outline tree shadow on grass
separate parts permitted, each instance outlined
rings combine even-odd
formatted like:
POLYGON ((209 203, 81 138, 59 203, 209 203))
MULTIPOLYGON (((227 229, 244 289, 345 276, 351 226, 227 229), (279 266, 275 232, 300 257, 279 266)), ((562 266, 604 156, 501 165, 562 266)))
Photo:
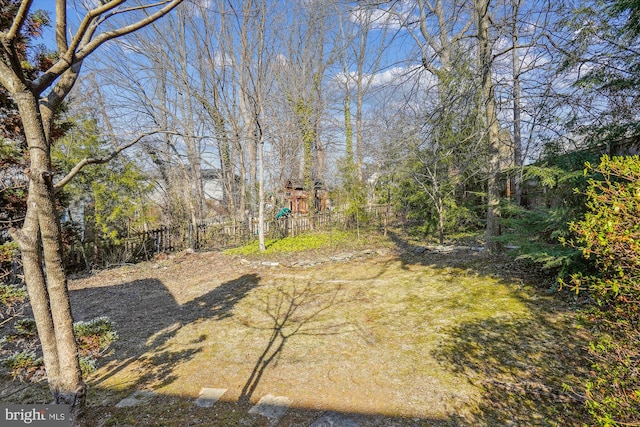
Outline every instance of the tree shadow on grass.
MULTIPOLYGON (((571 306, 560 294, 548 294, 548 280, 541 274, 533 274, 508 257, 495 257, 485 252, 464 248, 440 248, 436 250, 409 243, 399 235, 389 232, 390 236, 400 250, 403 269, 413 265, 422 265, 440 269, 458 269, 494 279, 497 286, 506 286, 510 295, 526 307, 525 313, 503 311, 494 313, 491 317, 464 321, 442 331, 444 339, 441 346, 432 354, 443 367, 463 376, 482 390, 482 398, 473 411, 470 425, 488 425, 541 426, 551 425, 574 426, 585 425, 589 419, 583 404, 584 398, 579 391, 587 376, 588 360, 587 355, 588 335, 576 327, 576 315, 571 306)), ((472 284, 467 292, 475 292, 472 284)))
MULTIPOLYGON (((479 261, 489 256, 483 247, 457 246, 426 246, 418 245, 408 241, 403 235, 390 230, 387 234, 398 250, 400 259, 404 269, 411 265, 418 264, 428 266, 433 266, 439 268, 475 268, 479 266, 479 261)), ((489 271, 482 269, 486 271, 477 271, 481 274, 489 271)))
POLYGON ((482 389, 483 397, 472 414, 472 425, 499 425, 540 426, 547 425, 582 426, 588 419, 583 404, 583 396, 568 389, 564 385, 579 385, 578 376, 583 375, 584 343, 569 336, 570 330, 562 325, 554 325, 539 318, 523 318, 496 317, 473 322, 463 323, 445 332, 447 337, 442 345, 433 355, 444 367, 467 377, 470 382, 482 389))
POLYGON ((240 405, 247 405, 267 368, 281 356, 287 342, 295 336, 311 336, 334 335, 355 331, 349 323, 336 320, 330 317, 324 316, 325 312, 336 306, 346 303, 341 294, 342 286, 338 284, 330 286, 320 286, 310 283, 278 283, 273 290, 264 294, 253 308, 253 311, 259 312, 257 319, 247 316, 243 322, 248 327, 269 332, 269 336, 266 346, 258 358, 248 379, 242 389, 239 399, 240 405))
POLYGON ((130 384, 126 385, 125 389, 159 388, 172 383, 177 378, 173 373, 175 367, 188 361, 201 352, 207 337, 204 333, 183 345, 183 349, 177 350, 169 341, 187 324, 222 319, 232 316, 234 306, 252 289, 259 283, 260 279, 257 274, 247 274, 223 283, 207 293, 184 304, 179 304, 162 282, 156 279, 144 279, 113 286, 81 289, 70 292, 76 320, 84 320, 99 316, 105 316, 114 322, 115 330, 120 332, 119 340, 113 345, 114 353, 102 363, 107 363, 103 373, 92 381, 96 386, 131 366, 136 361, 136 368, 141 374, 130 384))

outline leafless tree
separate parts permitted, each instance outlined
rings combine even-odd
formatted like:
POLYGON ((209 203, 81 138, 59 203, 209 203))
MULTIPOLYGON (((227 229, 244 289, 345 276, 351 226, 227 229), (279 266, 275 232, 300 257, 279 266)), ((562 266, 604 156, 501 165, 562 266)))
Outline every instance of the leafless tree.
POLYGON ((326 166, 325 142, 321 133, 321 121, 326 109, 326 98, 324 92, 324 79, 329 68, 337 59, 337 45, 329 42, 329 38, 338 32, 333 28, 335 10, 330 2, 316 1, 297 5, 296 15, 288 18, 284 33, 280 33, 278 37, 287 48, 282 56, 276 74, 279 84, 279 88, 284 94, 287 110, 295 124, 300 144, 298 166, 298 177, 304 180, 306 188, 313 190, 312 183, 313 179, 322 180, 326 166))
POLYGON ((0 34, 0 82, 12 96, 20 111, 29 150, 30 166, 26 173, 29 178, 28 203, 26 218, 22 228, 12 230, 12 235, 21 250, 27 286, 43 351, 43 356, 50 386, 55 402, 72 405, 72 421, 76 422, 85 401, 86 387, 81 375, 76 344, 72 325, 73 321, 69 299, 66 274, 63 265, 60 223, 56 210, 56 192, 66 180, 54 184, 50 150, 52 142, 50 134, 54 111, 59 107, 78 79, 83 61, 107 41, 133 32, 164 16, 180 4, 181 0, 129 4, 123 0, 115 0, 100 2, 80 19, 77 29, 73 30, 69 24, 66 0, 57 0, 55 12, 55 33, 56 59, 48 70, 33 80, 25 78, 17 46, 21 31, 26 24, 33 5, 33 1, 23 0, 9 28, 0 34), (118 16, 130 18, 128 23, 114 27, 104 27, 118 16))
POLYGON ((343 13, 344 24, 341 32, 344 45, 341 54, 343 67, 345 132, 346 142, 346 156, 348 162, 354 162, 358 179, 362 182, 363 176, 363 171, 365 136, 365 98, 374 85, 376 74, 383 70, 382 61, 398 30, 392 25, 393 13, 380 13, 376 6, 378 2, 360 1, 356 7, 343 13), (352 102, 356 108, 352 114, 352 102), (352 122, 352 115, 355 122, 355 130, 352 122), (379 33, 373 37, 374 32, 379 33), (355 146, 353 139, 355 134, 355 146))

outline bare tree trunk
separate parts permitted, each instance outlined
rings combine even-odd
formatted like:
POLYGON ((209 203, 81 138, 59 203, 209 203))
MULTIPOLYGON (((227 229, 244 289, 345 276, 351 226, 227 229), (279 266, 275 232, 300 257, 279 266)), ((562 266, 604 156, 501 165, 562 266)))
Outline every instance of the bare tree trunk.
POLYGON ((176 0, 134 7, 118 12, 143 12, 124 26, 109 28, 108 32, 99 31, 99 25, 106 21, 105 14, 111 13, 124 2, 103 2, 88 12, 82 22, 68 40, 67 4, 66 0, 57 0, 55 4, 55 35, 51 41, 56 47, 58 55, 52 56, 52 64, 47 71, 30 80, 24 72, 22 59, 23 30, 32 12, 32 1, 22 1, 6 30, 0 33, 0 83, 9 93, 18 106, 25 134, 31 167, 26 173, 30 180, 25 228, 11 231, 25 257, 25 276, 39 333, 51 390, 56 403, 69 404, 71 408, 71 425, 77 424, 86 399, 86 386, 82 379, 67 284, 62 255, 61 227, 57 213, 51 158, 51 132, 54 113, 72 89, 78 77, 83 60, 107 41, 134 32, 168 13, 182 1, 176 0))
MULTIPOLYGON (((227 127, 228 121, 224 116, 221 104, 221 91, 218 74, 219 65, 209 43, 210 38, 214 36, 209 25, 203 25, 202 30, 202 38, 195 36, 194 40, 196 45, 196 51, 200 53, 198 61, 200 77, 201 93, 196 92, 192 94, 202 105, 212 122, 220 164, 221 176, 224 190, 223 195, 223 203, 233 219, 235 226, 236 214, 236 200, 235 195, 237 191, 235 187, 236 183, 229 136, 227 127)), ((202 8, 200 13, 204 16, 207 11, 202 8)))
POLYGON ((363 101, 364 93, 362 89, 362 82, 359 80, 356 102, 356 164, 357 178, 361 183, 363 180, 363 172, 364 154, 363 149, 364 143, 363 120, 363 101))
MULTIPOLYGON (((165 133, 162 137, 163 145, 160 150, 159 154, 154 148, 152 151, 152 159, 157 166, 164 186, 167 197, 168 204, 165 208, 169 215, 169 219, 173 225, 180 221, 176 221, 176 205, 171 201, 176 194, 174 180, 171 173, 171 160, 170 155, 172 148, 171 136, 165 133)), ((166 67, 158 66, 159 91, 160 115, 159 124, 163 129, 167 129, 169 125, 167 90, 167 72, 166 67)))
POLYGON ((518 22, 518 18, 521 0, 513 0, 512 29, 512 42, 513 46, 512 53, 513 83, 513 142, 514 146, 513 151, 513 162, 517 175, 512 179, 514 190, 514 197, 517 205, 521 205, 522 199, 522 192, 521 181, 523 160, 522 156, 521 115, 522 106, 521 105, 521 95, 520 78, 521 66, 518 47, 519 40, 518 22))
POLYGON ((19 109, 28 143, 31 163, 28 175, 30 179, 27 217, 29 221, 24 224, 28 227, 14 233, 19 246, 25 251, 24 265, 25 269, 25 277, 29 288, 34 294, 31 301, 36 320, 42 346, 48 376, 50 380, 50 387, 56 403, 71 405, 72 414, 76 419, 84 405, 86 394, 86 386, 82 378, 73 327, 73 322, 62 255, 62 243, 59 219, 56 210, 49 150, 39 111, 38 102, 34 94, 26 89, 13 94, 19 109), (39 239, 41 239, 43 250, 43 258, 38 249, 39 239))
POLYGON ((239 166, 239 172, 240 176, 238 192, 237 214, 238 221, 242 224, 244 224, 246 220, 246 173, 247 173, 246 166, 246 162, 244 158, 244 155, 241 144, 239 140, 239 135, 236 135, 236 139, 234 142, 234 158, 239 166))
MULTIPOLYGON (((242 77, 238 83, 239 89, 239 96, 241 132, 242 146, 246 148, 248 157, 249 181, 249 191, 246 195, 252 215, 255 213, 255 208, 257 184, 257 147, 254 136, 254 128, 253 115, 251 110, 252 106, 248 105, 247 101, 250 95, 247 91, 249 90, 248 86, 248 78, 242 77)), ((237 72, 243 74, 244 70, 240 68, 237 72)))
POLYGON ((258 145, 257 158, 258 180, 258 188, 259 210, 258 216, 259 250, 262 252, 266 250, 265 241, 265 212, 264 179, 264 164, 263 160, 264 152, 264 143, 260 142, 258 145))
POLYGON ((42 346, 44 362, 51 390, 55 396, 56 392, 60 387, 59 383, 60 369, 53 320, 49 307, 48 294, 44 275, 39 226, 37 222, 37 208, 33 199, 29 199, 27 213, 23 226, 21 230, 12 230, 12 236, 19 246, 21 254, 26 284, 40 341, 42 346))
POLYGON ((353 135, 353 128, 351 120, 351 101, 349 92, 348 81, 346 85, 346 90, 344 102, 345 138, 346 160, 347 166, 350 167, 354 162, 353 135))
POLYGON ((438 219, 438 228, 439 244, 442 245, 444 244, 444 205, 442 197, 440 197, 439 196, 437 205, 438 219))
MULTIPOLYGON (((374 13, 375 7, 379 4, 375 1, 366 0, 358 2, 359 12, 353 15, 357 19, 349 19, 352 23, 357 25, 357 34, 346 43, 353 44, 353 50, 345 49, 345 61, 355 61, 356 70, 355 74, 349 73, 349 67, 345 65, 347 80, 353 80, 355 84, 355 139, 354 162, 356 175, 359 181, 363 181, 364 146, 365 142, 364 127, 364 98, 374 80, 368 77, 378 72, 383 55, 388 46, 387 35, 389 21, 392 17, 393 13, 387 13, 383 18, 374 13), (372 49, 371 40, 376 40, 377 45, 372 49), (372 38, 370 32, 375 30, 377 34, 372 38), (380 22, 381 18, 386 22, 380 22)), ((349 86, 347 81, 347 91, 349 86)))
POLYGON ((310 117, 305 117, 305 121, 303 124, 303 156, 302 154, 304 168, 303 173, 304 184, 308 197, 310 197, 313 186, 312 178, 313 170, 313 151, 315 144, 316 136, 314 127, 310 117))
POLYGON ((489 7, 492 0, 475 0, 478 34, 479 64, 482 78, 481 89, 485 112, 485 123, 487 135, 488 151, 487 205, 486 242, 489 251, 496 252, 500 250, 500 244, 494 240, 501 234, 500 223, 500 183, 499 179, 500 169, 500 148, 499 127, 492 74, 493 63, 492 52, 492 46, 489 39, 489 7))
POLYGON ((177 54, 179 59, 181 76, 180 81, 180 91, 182 114, 182 120, 186 135, 184 139, 187 157, 187 163, 186 174, 189 187, 187 193, 188 201, 191 212, 191 220, 193 229, 196 230, 199 223, 203 217, 204 203, 204 196, 202 176, 202 161, 199 146, 199 142, 194 136, 195 132, 194 115, 192 105, 193 96, 191 95, 192 89, 190 78, 188 58, 189 51, 186 37, 187 25, 185 14, 180 10, 177 14, 180 28, 176 30, 179 43, 177 47, 177 54))

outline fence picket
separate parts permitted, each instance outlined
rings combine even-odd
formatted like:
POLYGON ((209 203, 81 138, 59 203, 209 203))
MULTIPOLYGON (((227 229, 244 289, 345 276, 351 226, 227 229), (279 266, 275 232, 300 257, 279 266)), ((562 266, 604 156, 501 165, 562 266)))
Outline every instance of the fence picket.
MULTIPOLYGON (((157 253, 174 252, 190 247, 194 249, 219 249, 234 246, 256 238, 258 234, 258 221, 253 218, 245 225, 241 225, 222 222, 202 223, 194 227, 190 224, 183 229, 164 226, 131 234, 118 245, 88 243, 84 249, 78 244, 69 248, 66 258, 67 267, 71 270, 81 270, 92 267, 85 262, 97 265, 110 265, 116 262, 127 262, 147 260, 157 253), (95 259, 85 260, 86 254, 92 254, 95 259)), ((348 218, 343 212, 333 212, 329 211, 309 216, 291 216, 275 220, 265 221, 265 236, 273 238, 292 237, 305 232, 325 229, 339 225, 345 229, 349 227, 348 218)), ((371 220, 380 225, 386 227, 390 210, 386 205, 369 206, 371 220)))

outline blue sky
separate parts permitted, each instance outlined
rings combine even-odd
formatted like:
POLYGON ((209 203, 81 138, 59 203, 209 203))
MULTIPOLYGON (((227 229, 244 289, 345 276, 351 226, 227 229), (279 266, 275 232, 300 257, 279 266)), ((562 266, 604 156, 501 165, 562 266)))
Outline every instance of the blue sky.
MULTIPOLYGON (((44 10, 49 12, 49 16, 53 23, 55 16, 55 0, 34 0, 32 10, 44 10)), ((43 35, 42 42, 50 49, 55 48, 55 30, 53 26, 45 28, 43 35)))
MULTIPOLYGON (((375 74, 367 76, 373 80, 372 89, 376 89, 391 81, 398 81, 398 76, 406 75, 408 70, 418 70, 420 58, 416 43, 407 30, 402 28, 397 22, 392 22, 389 28, 388 37, 394 37, 394 41, 386 51, 378 69, 374 70, 375 74)), ((368 108, 372 109, 381 107, 381 101, 387 103, 389 108, 399 108, 407 94, 414 89, 414 85, 419 82, 423 85, 422 90, 426 87, 433 86, 433 77, 423 70, 420 79, 414 78, 405 85, 397 84, 391 88, 387 87, 383 91, 373 94, 369 99, 368 108)), ((504 66, 506 71, 499 71, 495 77, 503 82, 503 92, 498 93, 502 95, 508 94, 509 84, 508 55, 497 65, 504 66)), ((51 19, 55 18, 54 8, 56 3, 52 0, 34 0, 34 7, 50 11, 51 19)), ((337 75, 344 72, 340 64, 334 64, 325 76, 326 81, 335 83, 337 75)), ((43 41, 50 49, 55 49, 54 30, 53 26, 45 29, 43 41)), ((370 42, 375 44, 384 32, 380 28, 374 27, 370 32, 370 42)), ((341 98, 331 108, 331 114, 335 114, 334 119, 337 123, 340 119, 341 98)), ((402 1, 397 3, 400 13, 408 13, 407 2, 402 1)), ((75 12, 70 11, 68 17, 72 24, 77 19, 75 12)), ((288 10, 290 16, 286 18, 295 21, 296 10, 288 10)), ((537 0, 525 0, 524 4, 528 7, 538 2, 537 0)), ((425 95, 420 99, 413 102, 425 104, 425 95)), ((280 7, 283 3, 268 3, 275 8, 280 7)), ((523 50, 521 54, 523 62, 527 62, 527 57, 523 50)), ((374 60, 371 51, 367 62, 371 64, 374 60)), ((504 39, 499 43, 508 44, 509 40, 504 39)), ((350 72, 354 70, 353 62, 350 66, 350 72)), ((538 58, 539 61, 545 61, 545 58, 538 58)), ((70 4, 77 3, 70 0, 70 4)), ((338 93, 337 98, 343 96, 338 93)), ((365 73, 369 72, 366 66, 365 73)), ((129 54, 123 51, 123 55, 129 54)), ((113 45, 114 41, 108 44, 113 45)))

